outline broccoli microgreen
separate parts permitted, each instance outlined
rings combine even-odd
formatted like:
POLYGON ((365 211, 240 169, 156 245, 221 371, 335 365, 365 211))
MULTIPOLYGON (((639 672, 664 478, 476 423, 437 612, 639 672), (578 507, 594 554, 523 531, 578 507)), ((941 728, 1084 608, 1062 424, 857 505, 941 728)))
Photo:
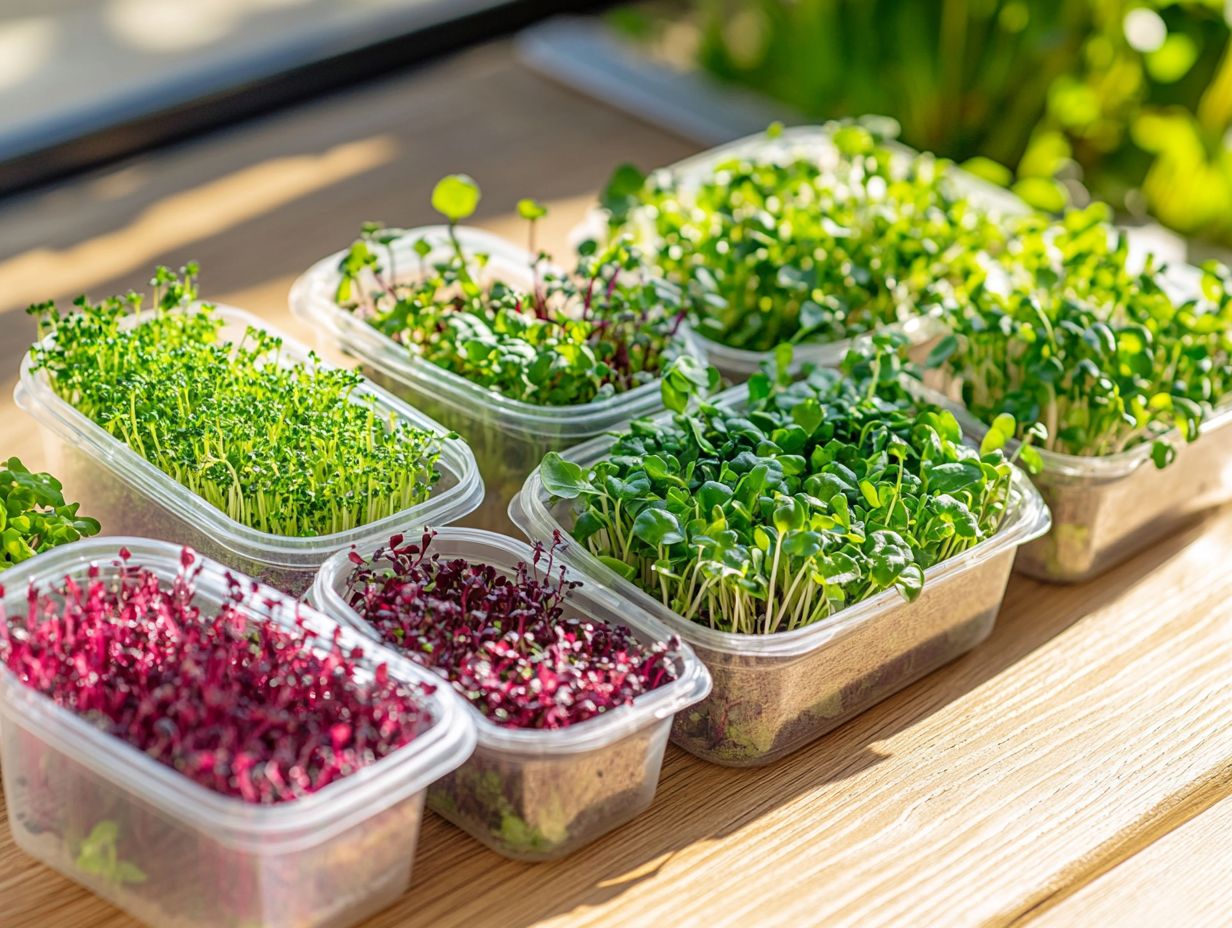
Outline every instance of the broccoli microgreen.
POLYGON ((403 233, 370 223, 340 262, 335 301, 417 356, 508 398, 544 406, 580 405, 629 391, 658 377, 662 366, 683 349, 681 296, 676 288, 645 272, 639 254, 620 239, 601 249, 592 241, 580 245, 574 270, 568 273, 543 272, 547 256, 535 250, 535 226, 548 209, 530 198, 520 201, 516 210, 528 223, 533 283, 524 289, 502 280, 482 281, 489 255, 465 252, 457 234, 457 222, 473 213, 480 191, 471 179, 456 175, 441 180, 432 196, 433 205, 448 220, 450 255, 429 263, 433 247, 426 239, 415 243, 419 269, 395 268, 392 244, 403 233))
POLYGON ((40 336, 55 336, 31 350, 36 370, 44 370, 58 395, 171 477, 235 520, 262 531, 291 536, 310 536, 342 531, 383 518, 426 500, 439 476, 440 436, 380 414, 371 395, 356 392, 364 378, 354 372, 308 363, 287 363, 279 337, 251 326, 237 343, 223 339, 223 320, 210 305, 194 306, 197 267, 191 264, 178 275, 160 267, 152 282, 155 294, 153 314, 134 326, 130 317, 142 310, 142 297, 135 292, 94 303, 82 297, 75 301, 76 311, 61 315, 51 302, 29 308, 38 319, 40 336))
MULTIPOLYGON (((765 634, 803 628, 880 591, 895 589, 910 601, 920 593, 926 570, 994 534, 1008 506, 1013 460, 991 438, 980 451, 963 444, 959 425, 950 411, 917 399, 904 383, 899 340, 879 335, 868 352, 850 352, 841 371, 813 370, 796 382, 789 375, 792 349, 781 345, 773 362, 748 382, 748 403, 739 409, 711 402, 712 378, 682 359, 664 377, 664 402, 673 411, 668 421, 637 420, 621 433, 602 460, 586 470, 554 453, 546 455, 540 472, 550 495, 576 501, 572 535, 604 563, 687 619, 728 632, 765 634)), ((997 436, 1014 427, 1002 419, 997 436)))
POLYGON ((1149 256, 1140 268, 1131 256, 1126 236, 1112 233, 1107 207, 1098 204, 1068 213, 1057 223, 1033 215, 1013 222, 1009 245, 992 273, 973 282, 961 297, 938 296, 950 333, 935 346, 928 364, 961 381, 963 402, 977 418, 990 423, 1000 414, 1010 414, 1018 424, 1015 438, 1034 428, 1039 445, 1049 450, 1073 455, 1108 455, 1151 442, 1153 460, 1162 468, 1176 452, 1163 435, 1175 427, 1186 441, 1197 439, 1204 416, 1232 393, 1232 282, 1226 269, 1211 263, 1201 271, 1200 292, 1185 300, 1176 299, 1164 284, 1164 269, 1149 256))
POLYGON ((691 321, 699 333, 730 347, 767 352, 783 341, 800 343, 836 341, 857 335, 916 313, 915 298, 936 279, 961 280, 961 269, 981 251, 995 249, 1000 236, 996 223, 955 189, 948 164, 927 155, 910 157, 889 148, 865 126, 845 125, 831 135, 838 154, 833 165, 811 156, 733 158, 716 165, 699 183, 682 182, 668 170, 644 177, 628 164, 617 169, 600 199, 615 233, 630 233, 654 249, 656 267, 686 291, 691 321))

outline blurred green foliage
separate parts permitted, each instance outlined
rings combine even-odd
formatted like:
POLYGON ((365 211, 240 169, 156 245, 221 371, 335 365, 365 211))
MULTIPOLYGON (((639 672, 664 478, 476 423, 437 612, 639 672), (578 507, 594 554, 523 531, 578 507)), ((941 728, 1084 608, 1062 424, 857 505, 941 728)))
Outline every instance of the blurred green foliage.
POLYGON ((1131 213, 1147 212, 1183 234, 1232 243, 1232 3, 1224 0, 693 0, 621 10, 615 21, 647 41, 670 30, 676 56, 687 55, 719 78, 752 87, 817 120, 879 112, 900 121, 903 142, 953 158, 984 177, 1008 185, 1035 206, 1053 210, 1091 194, 1131 213))

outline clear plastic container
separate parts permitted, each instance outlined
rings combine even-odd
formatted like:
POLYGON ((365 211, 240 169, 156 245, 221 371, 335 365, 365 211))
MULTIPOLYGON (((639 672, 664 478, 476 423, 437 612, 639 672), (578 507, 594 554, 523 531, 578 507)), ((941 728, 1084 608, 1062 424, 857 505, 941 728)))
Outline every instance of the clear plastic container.
MULTIPOLYGON (((522 730, 499 726, 468 705, 478 732, 478 747, 468 762, 429 788, 428 806, 494 850, 514 859, 541 860, 563 856, 635 817, 652 803, 672 718, 707 695, 711 677, 687 644, 676 652, 677 679, 636 699, 631 705, 560 730, 522 730)), ((569 567, 569 576, 583 583, 568 596, 568 613, 606 624, 625 624, 644 642, 664 641, 671 634, 642 610, 611 593, 577 567, 569 567)), ((444 555, 492 565, 510 575, 533 555, 529 545, 506 536, 474 529, 441 528, 430 548, 444 555)), ((377 633, 345 602, 346 581, 354 566, 345 551, 325 563, 310 595, 315 605, 337 620, 375 638, 377 633)))
MULTIPOLYGON (((0 667, 0 753, 11 834, 20 848, 147 924, 180 928, 335 928, 352 925, 392 903, 407 889, 427 785, 450 772, 472 752, 475 734, 462 700, 420 667, 343 629, 343 647, 362 646, 372 663, 383 662, 397 679, 438 684, 426 700, 435 721, 407 746, 303 799, 264 807, 211 791, 19 682, 8 670, 0 667)), ((114 560, 122 543, 132 551, 132 564, 145 566, 170 581, 178 569, 180 546, 143 539, 111 538, 78 542, 31 560, 4 573, 7 612, 24 615, 27 584, 53 584, 69 574, 81 583, 91 562, 99 564, 104 578, 115 573, 114 560)), ((337 623, 266 587, 253 598, 252 620, 291 626, 297 612, 328 641, 337 623)), ((225 567, 210 562, 197 581, 199 602, 217 606, 226 598, 225 567)))
MULTIPOLYGON (((736 634, 711 629, 685 619, 606 566, 567 535, 574 515, 569 501, 551 503, 536 468, 511 506, 511 517, 531 539, 548 539, 558 530, 567 538, 560 556, 651 615, 690 644, 713 675, 711 696, 677 716, 671 739, 695 755, 723 765, 750 766, 770 763, 805 745, 978 644, 993 628, 1018 547, 1047 531, 1049 512, 1025 474, 1015 469, 1007 515, 995 536, 926 571, 922 594, 909 604, 893 589, 847 607, 827 620, 796 630, 765 635, 736 634)), ((562 456, 587 469, 603 457, 614 440, 606 436, 570 450, 562 456)), ((719 402, 743 408, 747 389, 741 386, 721 395, 719 402)), ((929 400, 942 399, 923 390, 929 400)))
MULTIPOLYGON (((1041 580, 1063 583, 1083 582, 1121 563, 1205 510, 1232 501, 1232 403, 1225 403, 1204 422, 1198 440, 1187 444, 1175 429, 1163 437, 1176 448, 1176 458, 1162 470, 1152 462, 1150 442, 1107 456, 1079 456, 1040 450, 1044 469, 1031 477, 1052 513, 1052 529, 1022 549, 1015 566, 1022 573, 1041 580)), ((950 404, 966 435, 978 441, 988 428, 957 403, 950 404)), ((956 382, 945 390, 950 397, 960 395, 956 382)))
MULTIPOLYGON (((662 169, 685 188, 698 185, 712 174, 716 165, 733 158, 753 158, 764 161, 782 161, 803 156, 817 159, 821 164, 836 163, 839 154, 831 139, 834 128, 828 124, 786 128, 778 138, 772 139, 762 132, 702 152, 662 169)), ((729 382, 741 383, 759 370, 761 364, 772 357, 772 351, 753 351, 727 346, 694 331, 694 336, 708 363, 718 369, 729 382)), ((1028 211, 1028 207, 1013 194, 956 167, 949 170, 955 188, 985 210, 1004 215, 1019 215, 1028 211)), ((849 349, 869 335, 863 335, 827 343, 805 342, 795 345, 793 368, 807 365, 837 367, 849 349)), ((922 346, 938 335, 937 322, 926 316, 913 316, 882 329, 904 333, 912 345, 922 346)), ((604 237, 607 215, 596 209, 572 232, 573 241, 604 237)), ((899 152, 904 160, 918 156, 918 152, 900 144, 891 143, 890 147, 899 152)))
MULTIPOLYGON (((340 252, 320 260, 296 281, 289 296, 293 314, 316 329, 322 355, 341 364, 348 356, 360 360, 364 373, 429 415, 462 434, 476 456, 487 491, 486 503, 462 523, 502 532, 512 529, 506 514, 508 502, 546 452, 563 448, 603 433, 632 418, 646 415, 662 407, 659 379, 616 396, 577 406, 542 406, 506 397, 419 357, 335 302, 334 297, 340 278, 337 266, 346 252, 340 252)), ((531 286, 530 253, 478 228, 459 227, 456 232, 465 253, 488 253, 487 276, 518 286, 531 286)), ((391 244, 395 276, 406 279, 424 265, 443 259, 450 250, 446 226, 427 226, 406 231, 391 244), (414 244, 425 239, 435 247, 423 260, 414 251, 414 244)), ((686 350, 700 357, 693 335, 682 327, 686 350)))
MULTIPOLYGON (((99 520, 106 534, 158 537, 186 545, 277 588, 297 594, 307 589, 324 559, 349 544, 377 544, 396 530, 414 524, 444 524, 476 509, 485 492, 471 451, 461 439, 444 440, 438 466, 442 476, 428 501, 348 531, 308 537, 285 536, 260 531, 236 521, 169 476, 58 396, 44 371, 33 371, 31 354, 26 353, 15 393, 16 403, 41 425, 49 469, 78 490, 91 516, 99 520)), ((222 337, 239 339, 250 325, 282 337, 281 363, 306 363, 310 350, 249 313, 221 305, 215 312, 224 322, 222 337)), ((380 414, 444 435, 447 429, 375 385, 365 382, 356 389, 356 396, 374 396, 380 414)), ((150 316, 148 312, 132 317, 133 326, 150 316)))

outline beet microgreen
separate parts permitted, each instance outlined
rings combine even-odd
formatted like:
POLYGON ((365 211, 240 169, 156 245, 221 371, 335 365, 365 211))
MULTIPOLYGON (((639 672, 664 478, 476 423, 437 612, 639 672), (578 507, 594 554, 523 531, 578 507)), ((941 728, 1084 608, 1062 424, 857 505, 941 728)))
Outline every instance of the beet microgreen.
POLYGON ((1010 424, 1004 423, 980 452, 962 444, 959 426, 951 412, 916 399, 903 383, 897 340, 879 335, 871 352, 850 352, 841 371, 815 370, 796 383, 788 376, 791 348, 781 345, 773 365, 749 381, 747 407, 718 406, 707 399, 708 378, 681 363, 665 377, 664 400, 673 414, 667 422, 636 421, 618 437, 605 457, 587 471, 555 454, 546 455, 541 470, 545 488, 554 496, 577 501, 572 534, 603 562, 688 619, 723 631, 763 634, 802 628, 883 590, 897 589, 908 601, 920 593, 925 571, 995 533, 1007 508, 1013 467, 997 444, 1010 424))
MULTIPOLYGON (((390 678, 387 666, 366 660, 361 649, 343 650, 339 630, 326 641, 297 621, 293 629, 255 618, 279 604, 257 599, 257 591, 228 576, 229 596, 220 607, 197 603, 196 583, 203 566, 189 548, 183 551, 179 574, 168 584, 147 568, 129 562, 126 550, 109 571, 92 565, 83 585, 70 576, 44 587, 30 586, 26 616, 0 616, 0 659, 19 681, 212 791, 260 804, 285 802, 310 794, 379 760, 416 738, 432 721, 422 697, 432 689, 390 678)), ((109 861, 106 833, 83 845, 83 853, 100 866, 109 861)))
POLYGON ((425 239, 415 243, 419 267, 396 268, 391 244, 405 233, 369 223, 339 264, 340 280, 335 295, 336 302, 421 358, 508 398, 545 406, 584 404, 625 392, 656 378, 663 364, 682 350, 680 295, 676 288, 644 272, 637 252, 620 240, 602 249, 589 242, 580 247, 575 269, 569 273, 544 272, 546 255, 534 252, 535 224, 548 210, 531 199, 519 202, 518 213, 529 222, 532 286, 522 289, 502 280, 483 281, 489 255, 465 252, 456 232, 457 222, 470 216, 478 202, 480 192, 471 179, 456 175, 441 180, 433 194, 433 205, 448 219, 450 253, 436 261, 427 260, 435 247, 425 239))
POLYGON ((885 146, 865 127, 848 125, 833 132, 837 155, 830 164, 818 157, 734 158, 717 165, 698 183, 683 182, 665 170, 644 178, 628 165, 618 168, 602 198, 613 228, 653 244, 657 267, 685 289, 692 322, 701 334, 735 348, 766 351, 783 342, 829 342, 857 335, 916 312, 915 299, 935 278, 960 279, 960 268, 984 249, 995 249, 999 234, 995 223, 954 189, 947 164, 925 155, 908 157, 885 146))
POLYGON ((975 416, 987 422, 1003 412, 1015 417, 1020 435, 1033 424, 1042 424, 1043 448, 1068 454, 1108 455, 1151 441, 1155 463, 1164 467, 1176 452, 1160 435, 1175 427, 1186 440, 1196 440, 1204 416, 1232 392, 1232 280, 1225 269, 1212 264, 1202 272, 1201 293, 1184 301, 1173 298, 1161 281, 1164 270, 1149 258, 1141 269, 1134 269, 1125 236, 1112 233, 1106 206, 1068 212, 1060 224, 1029 216, 1016 221, 998 270, 967 288, 965 295, 942 299, 951 333, 936 346, 929 363, 961 381, 963 401, 975 416))
POLYGON ((82 297, 75 302, 78 311, 61 315, 51 303, 31 307, 43 336, 54 333, 54 340, 32 349, 36 369, 44 370, 57 394, 167 474, 235 520, 262 531, 291 536, 308 536, 342 531, 385 517, 427 499, 437 478, 441 441, 438 435, 386 417, 377 410, 373 396, 356 391, 363 379, 357 372, 285 361, 280 338, 251 327, 237 343, 223 339, 223 320, 209 305, 194 307, 196 266, 189 266, 181 278, 160 267, 154 279, 156 310, 139 324, 131 324, 143 301, 134 293, 93 303, 82 297))
POLYGON ((79 503, 66 504, 60 482, 47 473, 32 473, 15 457, 0 465, 0 571, 48 549, 99 533, 100 527, 98 521, 78 515, 79 503))
POLYGON ((566 581, 564 568, 554 566, 554 549, 537 545, 531 563, 521 562, 511 577, 494 566, 458 558, 445 559, 430 550, 434 533, 427 531, 417 545, 395 536, 368 560, 353 551, 350 558, 356 565, 347 582, 347 601, 386 643, 440 673, 485 716, 504 727, 548 729, 563 728, 631 703, 635 698, 673 680, 677 674, 671 656, 675 641, 644 646, 626 626, 614 626, 565 615, 566 597, 578 583, 566 581))

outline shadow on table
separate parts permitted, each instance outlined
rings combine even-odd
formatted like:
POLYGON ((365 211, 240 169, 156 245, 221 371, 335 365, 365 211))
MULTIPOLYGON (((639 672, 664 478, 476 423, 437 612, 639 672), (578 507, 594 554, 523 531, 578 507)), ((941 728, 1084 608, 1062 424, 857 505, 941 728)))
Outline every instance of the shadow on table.
MULTIPOLYGON (((435 899, 466 898, 466 883, 481 868, 486 888, 515 885, 526 921, 499 921, 510 928, 603 904, 656 875, 684 848, 731 835, 821 784, 852 778, 890 756, 872 747, 911 727, 1006 670, 1091 613, 1121 599, 1133 597, 1140 580, 1177 555, 1202 534, 1207 519, 1201 517, 1092 584, 1068 587, 1051 586, 1013 575, 1000 618, 991 637, 974 650, 780 762, 761 768, 725 768, 707 764, 670 745, 654 806, 637 819, 560 862, 527 865, 504 860, 438 820, 426 823, 412 894, 419 910, 427 887, 435 899), (651 822, 666 840, 650 845, 635 836, 651 822), (538 906, 528 912, 528 898, 538 906)), ((472 921, 468 924, 485 925, 483 914, 472 921)))

